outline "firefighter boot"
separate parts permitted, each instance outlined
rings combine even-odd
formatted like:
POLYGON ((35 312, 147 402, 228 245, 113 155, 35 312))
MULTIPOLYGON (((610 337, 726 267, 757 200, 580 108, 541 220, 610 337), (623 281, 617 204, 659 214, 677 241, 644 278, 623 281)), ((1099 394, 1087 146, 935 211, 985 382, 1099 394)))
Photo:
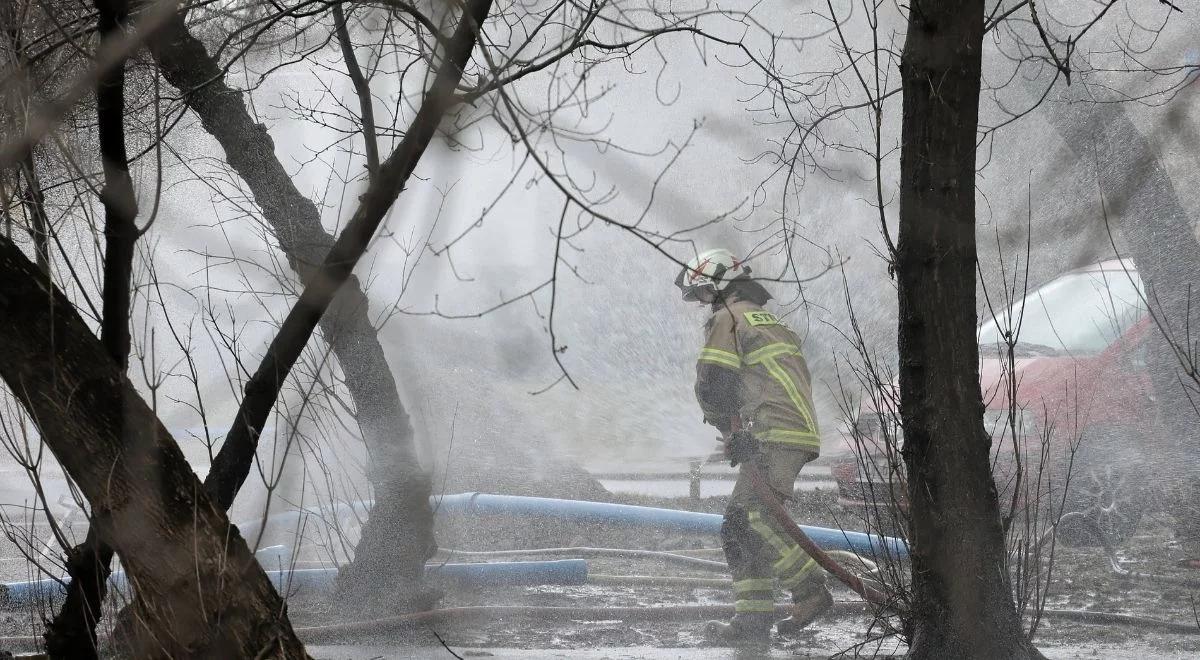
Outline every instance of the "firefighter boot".
POLYGON ((792 615, 776 623, 776 631, 783 636, 791 636, 798 633, 831 608, 833 604, 832 594, 822 581, 812 588, 803 593, 793 595, 792 615))
POLYGON ((743 612, 735 615, 729 622, 715 621, 707 622, 704 629, 704 635, 707 642, 714 646, 741 647, 768 647, 770 642, 770 633, 773 622, 773 615, 768 612, 743 612))

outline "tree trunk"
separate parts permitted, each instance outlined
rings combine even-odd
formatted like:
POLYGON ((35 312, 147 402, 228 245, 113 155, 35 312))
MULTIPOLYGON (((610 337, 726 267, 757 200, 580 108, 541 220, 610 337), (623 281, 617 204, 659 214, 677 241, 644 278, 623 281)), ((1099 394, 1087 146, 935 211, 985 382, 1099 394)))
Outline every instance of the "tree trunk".
POLYGON ((119 552, 130 580, 138 592, 137 617, 150 644, 131 649, 135 657, 307 658, 286 616, 287 608, 235 528, 206 495, 176 443, 58 289, 54 289, 11 241, 0 237, 0 317, 0 375, 37 424, 43 439, 92 506, 92 523, 99 539, 119 552))
MULTIPOLYGON (((1147 356, 1156 399, 1154 408, 1160 427, 1147 424, 1142 437, 1132 441, 1132 446, 1147 449, 1143 457, 1160 467, 1160 484, 1181 492, 1176 496, 1164 498, 1177 521, 1177 536, 1200 551, 1200 533, 1195 496, 1200 490, 1200 474, 1195 449, 1200 438, 1194 406, 1200 406, 1196 382, 1183 375, 1177 347, 1194 360, 1197 330, 1200 326, 1200 246, 1193 231, 1192 221, 1151 141, 1140 133, 1121 104, 1100 104, 1084 100, 1047 108, 1044 116, 1081 160, 1095 162, 1098 191, 1104 191, 1112 233, 1124 239, 1125 257, 1132 258, 1147 289, 1147 298, 1171 336, 1154 329, 1148 339, 1147 356)), ((1103 218, 1098 214, 1086 216, 1103 254, 1111 251, 1103 218)))
POLYGON ((34 147, 29 146, 20 165, 20 174, 25 183, 22 187, 21 198, 30 222, 29 231, 34 243, 37 265, 49 277, 51 270, 51 263, 49 255, 49 220, 46 214, 43 189, 37 173, 34 147))
POLYGON ((996 488, 990 469, 990 439, 984 429, 976 334, 975 162, 984 6, 982 0, 919 0, 912 4, 901 66, 903 94, 900 213, 896 263, 899 301, 898 337, 900 404, 905 436, 903 454, 908 477, 907 492, 910 504, 913 596, 909 658, 961 658, 1007 660, 1041 656, 1025 640, 1013 602, 996 488))
MULTIPOLYGON (((373 514, 363 529, 363 540, 356 552, 356 561, 390 568, 370 583, 371 592, 390 598, 415 593, 423 575, 424 564, 435 551, 430 477, 422 470, 416 452, 412 425, 399 397, 397 385, 369 315, 368 299, 356 277, 351 276, 319 324, 341 365, 370 457, 370 480, 375 492, 376 510, 394 517, 386 521, 373 514), (378 536, 386 542, 369 542, 378 536)), ((313 202, 301 194, 275 154, 273 142, 265 126, 252 121, 239 92, 227 87, 223 70, 188 29, 183 16, 175 16, 151 43, 152 54, 165 79, 182 93, 185 101, 225 151, 227 161, 248 186, 291 265, 305 285, 311 284, 312 276, 335 242, 322 225, 319 211, 313 202)))
MULTIPOLYGON (((98 141, 104 176, 101 198, 105 212, 105 242, 101 342, 121 374, 127 373, 131 340, 129 325, 134 247, 138 238, 136 197, 129 172, 125 133, 125 61, 120 61, 98 80, 96 94, 98 141)), ((101 542, 94 524, 83 543, 67 552, 66 568, 71 579, 63 605, 58 614, 47 626, 45 634, 47 653, 54 658, 97 658, 95 627, 100 617, 113 555, 112 548, 101 542)), ((128 15, 127 0, 96 0, 100 49, 121 36, 121 27, 128 15)), ((125 434, 118 428, 118 438, 125 434)))

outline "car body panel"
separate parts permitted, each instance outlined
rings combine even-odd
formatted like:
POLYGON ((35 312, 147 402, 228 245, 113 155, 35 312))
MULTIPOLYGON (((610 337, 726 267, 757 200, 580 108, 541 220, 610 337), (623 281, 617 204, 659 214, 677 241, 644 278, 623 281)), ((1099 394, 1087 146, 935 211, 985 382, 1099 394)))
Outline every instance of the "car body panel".
MULTIPOLYGON (((1002 335, 1000 320, 1011 314, 1023 314, 1022 323, 1030 323, 1034 336, 1058 346, 1040 345, 1034 351, 1023 350, 1024 331, 1018 334, 1018 345, 1010 364, 1005 344, 983 344, 980 350, 980 384, 985 406, 985 427, 992 436, 998 486, 1002 494, 1014 471, 1006 465, 1005 454, 1012 455, 1013 444, 1009 400, 1015 395, 1022 448, 1026 452, 1040 450, 1043 437, 1049 442, 1051 467, 1068 462, 1079 436, 1108 428, 1130 428, 1144 423, 1146 407, 1155 399, 1145 356, 1146 342, 1154 328, 1144 308, 1140 280, 1130 261, 1109 260, 1064 273, 1035 289, 996 319, 980 324, 980 339, 1002 335), (1099 305, 1113 308, 1111 328, 1099 322, 1107 315, 1094 309, 1099 305), (1066 318, 1046 305, 1048 300, 1067 309, 1066 318), (1010 370, 1016 375, 1012 382, 1006 377, 1010 370)), ((883 439, 843 432, 840 446, 831 452, 830 468, 838 485, 840 503, 850 506, 866 506, 866 472, 874 472, 876 481, 887 467, 878 467, 883 439), (866 451, 854 450, 861 443, 866 451)), ((870 400, 863 401, 855 425, 865 429, 863 420, 882 417, 870 400)), ((892 382, 890 400, 898 400, 897 383, 892 382)))

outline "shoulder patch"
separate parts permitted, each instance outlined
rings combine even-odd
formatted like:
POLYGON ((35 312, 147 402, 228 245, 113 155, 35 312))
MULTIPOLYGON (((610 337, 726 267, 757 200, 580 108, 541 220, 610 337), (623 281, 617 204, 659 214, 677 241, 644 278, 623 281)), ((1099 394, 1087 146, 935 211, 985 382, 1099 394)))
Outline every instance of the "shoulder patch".
POLYGON ((744 316, 751 326, 779 325, 779 320, 773 314, 763 311, 745 312, 744 316))

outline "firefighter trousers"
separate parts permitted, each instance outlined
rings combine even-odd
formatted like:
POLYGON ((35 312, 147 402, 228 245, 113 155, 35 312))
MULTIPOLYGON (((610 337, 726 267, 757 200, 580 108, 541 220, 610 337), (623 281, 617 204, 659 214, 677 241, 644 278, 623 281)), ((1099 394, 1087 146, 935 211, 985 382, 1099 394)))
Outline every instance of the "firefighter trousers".
MULTIPOLYGON (((825 573, 804 550, 793 541, 769 513, 751 486, 747 472, 743 469, 739 475, 723 519, 721 534, 723 549, 734 580, 735 612, 740 613, 774 612, 774 582, 792 594, 793 602, 798 602, 815 592, 826 589, 825 573)), ((787 448, 765 448, 758 462, 759 469, 781 499, 792 497, 795 480, 803 466, 816 456, 808 452, 787 448)))

